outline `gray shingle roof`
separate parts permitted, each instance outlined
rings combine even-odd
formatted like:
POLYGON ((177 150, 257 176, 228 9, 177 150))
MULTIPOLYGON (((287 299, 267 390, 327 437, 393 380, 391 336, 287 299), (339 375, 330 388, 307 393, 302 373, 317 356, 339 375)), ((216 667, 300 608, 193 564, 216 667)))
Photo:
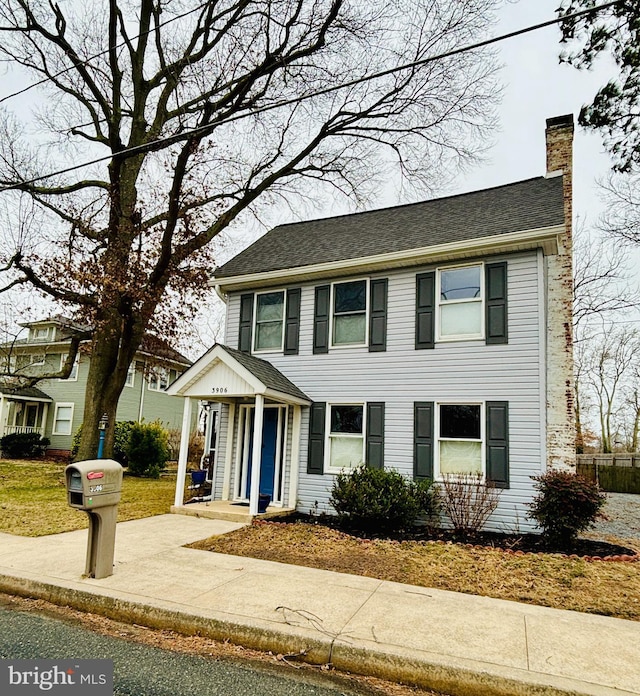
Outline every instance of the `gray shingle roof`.
POLYGON ((272 271, 422 248, 442 244, 560 225, 564 221, 562 177, 532 179, 483 190, 401 206, 342 216, 282 225, 274 228, 248 248, 215 271, 216 278, 272 271))
POLYGON ((31 398, 49 401, 53 401, 54 400, 41 390, 35 387, 17 387, 4 383, 0 383, 0 393, 13 398, 31 398))
POLYGON ((292 382, 286 377, 275 367, 267 361, 221 344, 217 344, 262 382, 267 388, 305 400, 310 401, 309 397, 305 394, 292 382))

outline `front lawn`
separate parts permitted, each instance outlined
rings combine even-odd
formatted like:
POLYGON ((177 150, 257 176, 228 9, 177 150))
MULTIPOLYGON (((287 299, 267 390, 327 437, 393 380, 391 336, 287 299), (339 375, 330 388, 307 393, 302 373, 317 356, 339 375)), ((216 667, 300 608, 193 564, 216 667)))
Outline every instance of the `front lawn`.
MULTIPOLYGON (((29 536, 39 536, 86 528, 88 524, 88 516, 84 512, 68 507, 64 479, 64 463, 36 460, 0 460, 0 532, 29 536)), ((156 480, 124 476, 121 502, 118 507, 118 522, 168 513, 173 501, 175 489, 175 472, 156 480)))
POLYGON ((321 524, 257 521, 252 525, 223 536, 218 536, 190 545, 194 548, 366 576, 391 581, 522 602, 636 620, 640 620, 640 562, 596 561, 550 553, 510 553, 493 548, 438 541, 405 541, 361 538, 321 524))

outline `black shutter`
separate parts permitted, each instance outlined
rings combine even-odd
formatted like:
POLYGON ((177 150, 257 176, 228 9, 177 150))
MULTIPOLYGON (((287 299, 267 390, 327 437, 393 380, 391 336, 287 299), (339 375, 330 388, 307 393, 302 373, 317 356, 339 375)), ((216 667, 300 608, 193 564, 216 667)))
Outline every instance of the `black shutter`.
POLYGON ((414 480, 433 479, 434 412, 434 402, 414 402, 414 480))
POLYGON ((307 469, 307 473, 311 474, 322 475, 324 471, 325 422, 325 417, 326 403, 322 402, 317 402, 310 405, 309 439, 307 469))
POLYGON ((299 336, 300 314, 301 288, 295 288, 293 289, 288 289, 286 295, 286 310, 285 327, 284 350, 284 355, 297 355, 299 350, 299 336))
POLYGON ((253 306, 255 296, 251 293, 241 295, 240 300, 240 321, 239 328, 238 349, 243 352, 251 353, 252 345, 253 306))
POLYGON ((378 469, 384 469, 384 424, 385 406, 384 402, 369 402, 367 406, 366 449, 366 463, 368 467, 378 469))
POLYGON ((370 281, 370 309, 369 332, 369 351, 373 352, 386 351, 387 318, 387 309, 388 279, 376 279, 370 281))
POLYGON ((486 328, 486 344, 508 344, 508 319, 507 296, 507 262, 485 264, 486 314, 485 318, 486 328))
POLYGON ((435 271, 416 275, 416 308, 415 349, 430 349, 434 348, 435 315, 435 271))
POLYGON ((315 287, 315 294, 314 326, 313 343, 313 354, 327 353, 329 348, 329 324, 330 302, 330 285, 315 287))
POLYGON ((486 406, 486 439, 487 481, 492 481, 497 488, 509 488, 509 465, 508 434, 509 430, 508 419, 508 401, 487 401, 486 406))

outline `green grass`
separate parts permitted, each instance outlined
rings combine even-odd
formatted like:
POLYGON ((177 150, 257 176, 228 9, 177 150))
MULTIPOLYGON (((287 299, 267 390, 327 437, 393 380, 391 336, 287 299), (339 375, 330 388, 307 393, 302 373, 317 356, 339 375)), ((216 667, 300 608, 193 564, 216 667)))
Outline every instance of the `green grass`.
MULTIPOLYGON (((40 536, 85 528, 89 525, 86 513, 68 507, 64 478, 65 463, 35 460, 0 460, 0 532, 29 536, 40 536)), ((118 522, 167 513, 173 502, 176 478, 174 471, 156 480, 131 477, 125 474, 121 500, 118 507, 118 522)))

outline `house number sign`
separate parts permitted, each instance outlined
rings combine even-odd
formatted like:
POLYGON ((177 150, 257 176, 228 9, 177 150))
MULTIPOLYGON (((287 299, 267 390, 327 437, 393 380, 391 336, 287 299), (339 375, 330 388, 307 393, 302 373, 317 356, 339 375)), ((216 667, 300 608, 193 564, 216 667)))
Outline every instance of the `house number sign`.
POLYGON ((212 394, 224 394, 228 393, 228 388, 226 387, 215 387, 213 388, 212 389, 212 394))

